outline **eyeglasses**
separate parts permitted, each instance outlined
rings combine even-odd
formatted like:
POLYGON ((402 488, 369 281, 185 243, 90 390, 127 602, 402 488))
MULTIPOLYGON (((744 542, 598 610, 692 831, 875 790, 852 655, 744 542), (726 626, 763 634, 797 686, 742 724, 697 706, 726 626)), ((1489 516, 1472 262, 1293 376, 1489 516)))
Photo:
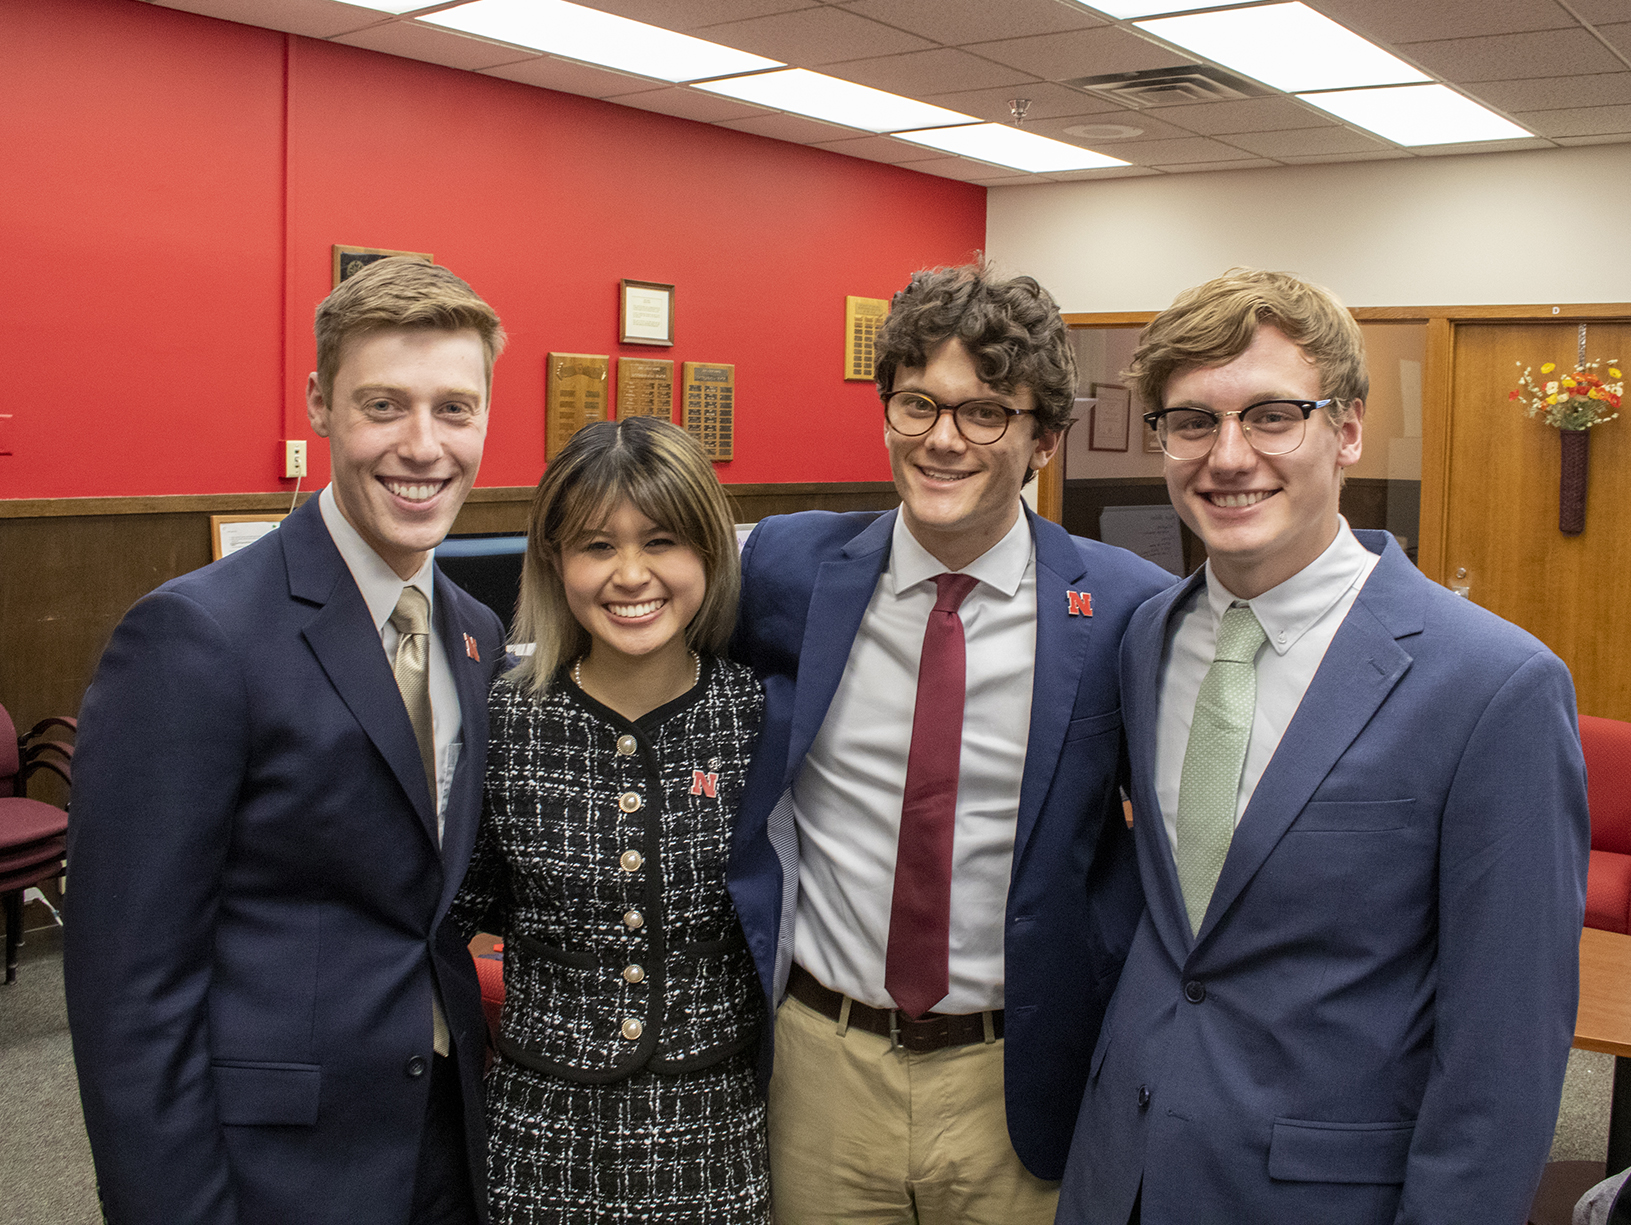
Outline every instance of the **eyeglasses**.
POLYGON ((1018 410, 991 400, 969 400, 953 405, 942 405, 922 392, 898 391, 884 397, 885 415, 890 428, 902 436, 913 437, 930 433, 942 413, 950 412, 957 432, 970 443, 988 445, 1002 439, 1012 417, 1030 414, 1033 410, 1018 410))
POLYGON ((1224 417, 1237 417, 1245 440, 1260 454, 1271 457, 1286 454, 1298 449, 1305 436, 1307 419, 1315 409, 1322 409, 1338 401, 1332 399, 1315 400, 1273 400, 1256 403, 1238 412, 1216 413, 1206 409, 1179 407, 1144 414, 1143 420, 1155 430, 1163 451, 1172 458, 1182 460, 1198 459, 1208 454, 1216 442, 1224 417))

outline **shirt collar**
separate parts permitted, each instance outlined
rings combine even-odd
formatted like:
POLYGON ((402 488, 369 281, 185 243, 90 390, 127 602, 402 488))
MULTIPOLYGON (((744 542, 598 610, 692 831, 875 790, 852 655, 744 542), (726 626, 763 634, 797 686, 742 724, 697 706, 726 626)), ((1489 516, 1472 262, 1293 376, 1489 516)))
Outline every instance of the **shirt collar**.
MULTIPOLYGON (((1003 538, 959 572, 971 575, 984 584, 1010 598, 1016 593, 1030 565, 1034 549, 1027 515, 1022 512, 1003 538)), ((914 586, 947 572, 946 567, 918 542, 907 527, 904 514, 898 514, 894 525, 888 570, 895 596, 901 595, 914 586)))
POLYGON ((1296 574, 1253 599, 1242 602, 1215 577, 1209 560, 1206 567, 1207 598, 1218 621, 1230 605, 1238 601, 1250 606, 1266 634, 1268 643, 1281 657, 1353 587, 1369 574, 1371 555, 1357 539, 1344 518, 1339 516, 1339 528, 1333 541, 1319 557, 1296 574))
POLYGON ((418 573, 405 583, 359 534, 340 510, 331 484, 323 489, 319 496, 319 506, 323 521, 366 603, 377 632, 381 632, 395 609, 405 587, 411 584, 424 593, 428 605, 433 609, 433 562, 428 558, 418 573))

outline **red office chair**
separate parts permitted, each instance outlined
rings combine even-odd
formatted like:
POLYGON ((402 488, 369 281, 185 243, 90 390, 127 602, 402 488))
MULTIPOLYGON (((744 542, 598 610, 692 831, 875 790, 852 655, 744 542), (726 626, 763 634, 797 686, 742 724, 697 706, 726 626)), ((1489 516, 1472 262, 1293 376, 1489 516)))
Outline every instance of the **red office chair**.
POLYGON ((67 820, 66 810, 25 796, 27 779, 39 769, 50 770, 71 784, 72 743, 43 737, 54 726, 76 731, 76 720, 55 716, 42 721, 20 738, 8 713, 0 706, 0 893, 6 917, 6 984, 15 982, 22 931, 24 890, 61 874, 64 868, 67 820))
POLYGON ((1591 827, 1591 848, 1588 872, 1585 926, 1631 935, 1631 722, 1583 715, 1578 718, 1588 775, 1588 799, 1591 827))

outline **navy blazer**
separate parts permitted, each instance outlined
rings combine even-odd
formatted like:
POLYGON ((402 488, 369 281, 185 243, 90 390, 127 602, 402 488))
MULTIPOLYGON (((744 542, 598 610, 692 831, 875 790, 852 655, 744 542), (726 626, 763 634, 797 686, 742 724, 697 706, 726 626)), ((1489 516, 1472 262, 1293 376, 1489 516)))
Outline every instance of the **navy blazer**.
POLYGON ((1573 1029, 1589 827, 1572 681, 1564 665, 1534 637, 1424 578, 1384 532, 1355 533, 1379 560, 1341 625, 1242 816, 1200 931, 1192 938, 1156 794, 1153 762, 1163 657, 1170 617, 1203 576, 1152 600, 1135 615, 1122 651, 1140 870, 1148 904, 1098 1044, 1062 1194, 1059 1222, 1124 1225, 1142 1179, 1142 1219, 1147 1223, 1522 1224, 1550 1146, 1573 1029))
POLYGON ((136 604, 115 631, 82 706, 69 831, 65 985, 82 1101, 107 1217, 120 1225, 353 1225, 407 1221, 430 1084, 432 982, 439 986, 464 1083, 470 1168, 479 1201, 486 1183, 479 1089, 484 1027, 472 962, 456 935, 442 923, 474 847, 487 731, 486 692, 503 649, 499 620, 437 572, 434 613, 460 699, 463 732, 438 854, 434 810, 412 727, 367 608, 312 499, 265 538, 226 559, 168 583, 136 604))
MULTIPOLYGON (((1075 537, 1026 510, 1035 542, 1038 625, 1029 740, 1021 789, 1005 924, 1005 1093, 1009 1131, 1017 1154, 1036 1176, 1056 1180, 1062 1171, 1087 1070, 1087 1059, 1142 905, 1131 841, 1122 816, 1119 788, 1125 762, 1116 656, 1124 628, 1137 605, 1172 582, 1172 575, 1124 550, 1075 537), (1069 614, 1071 591, 1091 593, 1091 616, 1069 614)), ((766 717, 743 795, 728 883, 773 1014, 790 968, 797 883, 796 845, 787 795, 834 696, 867 605, 887 563, 897 511, 882 514, 813 512, 767 518, 755 529, 743 551, 743 595, 733 655, 754 668, 766 689, 766 717)), ((773 1028, 767 1026, 761 1069, 768 1074, 773 1053, 773 1028)))

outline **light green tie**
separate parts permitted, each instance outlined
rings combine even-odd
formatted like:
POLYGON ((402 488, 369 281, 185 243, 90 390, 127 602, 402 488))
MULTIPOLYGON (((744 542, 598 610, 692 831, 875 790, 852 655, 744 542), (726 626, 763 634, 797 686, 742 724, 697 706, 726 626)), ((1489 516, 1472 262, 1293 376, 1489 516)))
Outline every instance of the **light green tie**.
POLYGON ((1225 611, 1217 632, 1215 658, 1200 687, 1182 767, 1176 824, 1178 873, 1192 934, 1198 932, 1226 857, 1234 831, 1239 786, 1254 715, 1256 700, 1255 656, 1267 636, 1248 605, 1236 603, 1225 611))

